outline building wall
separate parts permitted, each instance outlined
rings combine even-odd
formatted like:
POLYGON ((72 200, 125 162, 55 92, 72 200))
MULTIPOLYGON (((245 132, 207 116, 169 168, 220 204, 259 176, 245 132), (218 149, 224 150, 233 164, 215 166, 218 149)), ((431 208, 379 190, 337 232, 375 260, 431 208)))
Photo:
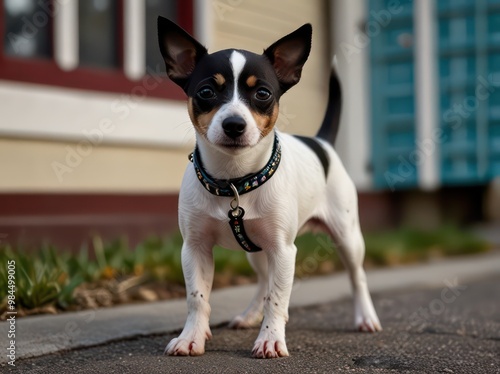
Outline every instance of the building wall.
POLYGON ((167 102, 163 99, 125 100, 123 94, 103 93, 6 81, 0 81, 0 100, 2 104, 2 123, 0 127, 0 192, 94 192, 98 191, 117 192, 176 192, 181 178, 173 179, 182 175, 192 142, 192 132, 183 102, 167 102), (113 104, 119 111, 114 110, 113 104))
POLYGON ((311 54, 303 69, 301 81, 283 96, 280 103, 280 115, 278 121, 279 129, 286 132, 307 135, 314 135, 319 128, 325 111, 331 59, 330 50, 330 26, 327 2, 322 0, 303 1, 299 0, 280 0, 274 1, 246 0, 229 2, 235 5, 228 8, 214 8, 213 16, 213 42, 210 49, 214 50, 238 47, 249 50, 256 53, 260 53, 275 41, 306 23, 311 23, 313 27, 313 37, 311 54))
POLYGON ((5 193, 118 193, 177 193, 188 158, 189 150, 135 147, 131 146, 115 146, 107 144, 92 148, 88 155, 82 157, 76 152, 79 148, 78 143, 25 139, 0 139, 0 192, 5 193), (57 166, 57 173, 53 167, 54 162, 60 163, 64 166, 57 166))
MULTIPOLYGON (((169 101, 162 99, 142 99, 133 88, 128 94, 94 92, 0 80, 0 100, 2 107, 2 120, 0 126, 0 193, 23 192, 124 193, 177 193, 187 161, 187 156, 194 143, 194 134, 183 101, 169 101)), ((314 134, 319 127, 325 108, 329 66, 329 29, 325 2, 320 0, 305 2, 297 0, 266 2, 251 0, 238 2, 214 2, 211 7, 204 1, 195 2, 195 31, 211 51, 237 46, 259 53, 278 38, 308 22, 313 23, 314 31, 313 50, 304 70, 301 82, 283 97, 279 122, 280 130, 302 134, 314 134), (225 8, 219 8, 219 4, 226 4, 225 8)), ((146 83, 137 80, 137 87, 142 88, 146 83)))
MULTIPOLYGON (((132 32, 141 29, 140 18, 137 14, 142 0, 126 0, 124 12, 126 25, 124 65, 126 76, 135 83, 118 93, 86 90, 0 79, 0 234, 3 240, 28 246, 46 240, 59 245, 77 248, 89 238, 90 233, 98 233, 111 240, 123 233, 127 234, 132 244, 151 234, 162 234, 175 228, 177 197, 183 173, 188 163, 187 156, 194 146, 194 131, 190 123, 184 100, 142 97, 141 93, 152 84, 169 84, 155 75, 144 81, 141 77, 144 71, 136 52, 144 49, 140 37, 132 32)), ((283 97, 278 127, 283 131, 312 135, 318 131, 325 110, 330 61, 330 32, 328 2, 323 0, 235 1, 216 1, 194 0, 194 34, 211 51, 233 47, 243 48, 259 53, 273 42, 307 22, 312 22, 314 31, 312 53, 304 69, 301 82, 283 97)), ((74 46, 57 42, 56 47, 56 64, 63 70, 75 65, 74 46)), ((60 2, 62 7, 55 17, 56 30, 68 40, 74 31, 63 29, 73 27, 63 16, 72 10, 66 8, 76 1, 60 2)), ((184 96, 177 87, 177 98, 184 96)))

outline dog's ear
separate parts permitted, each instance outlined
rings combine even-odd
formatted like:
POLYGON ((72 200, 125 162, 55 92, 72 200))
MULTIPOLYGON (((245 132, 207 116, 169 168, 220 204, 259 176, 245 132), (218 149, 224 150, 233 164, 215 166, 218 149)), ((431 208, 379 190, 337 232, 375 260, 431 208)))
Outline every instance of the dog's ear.
POLYGON ((288 90, 292 86, 299 82, 301 75, 302 68, 306 61, 309 55, 311 47, 312 28, 311 24, 306 24, 293 32, 278 40, 264 51, 264 55, 270 60, 273 65, 281 86, 284 91, 288 90))
POLYGON ((203 56, 207 53, 207 49, 198 42, 184 30, 173 22, 163 17, 159 16, 157 21, 158 31, 158 35, 160 50, 165 62, 167 74, 171 80, 186 91, 186 84, 196 65, 203 56))

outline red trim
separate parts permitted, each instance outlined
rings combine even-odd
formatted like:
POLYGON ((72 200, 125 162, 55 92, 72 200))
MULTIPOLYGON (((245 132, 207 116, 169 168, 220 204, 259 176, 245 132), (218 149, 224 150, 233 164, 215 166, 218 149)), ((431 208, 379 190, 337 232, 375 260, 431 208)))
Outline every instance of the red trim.
POLYGON ((179 25, 189 33, 192 34, 194 33, 194 25, 193 21, 194 17, 194 9, 193 0, 185 0, 183 1, 178 1, 178 5, 177 21, 179 25))
MULTIPOLYGON (((4 16, 4 1, 0 0, 0 79, 88 90, 123 93, 135 96, 144 96, 162 98, 174 100, 185 100, 186 96, 181 89, 165 77, 147 75, 138 81, 130 81, 123 72, 123 0, 119 1, 118 22, 119 27, 117 48, 120 70, 115 71, 104 69, 79 68, 69 72, 60 69, 53 60, 12 58, 3 54, 5 29, 4 16)), ((180 22, 190 31, 193 27, 193 0, 179 1, 180 8, 179 12, 180 22)))
POLYGON ((178 196, 165 194, 143 195, 121 194, 0 194, 0 244, 8 243, 26 250, 39 247, 42 242, 49 242, 58 248, 79 250, 84 243, 92 243, 92 237, 97 234, 107 241, 126 236, 132 249, 138 243, 153 235, 162 236, 177 230, 177 212, 178 196))
POLYGON ((124 93, 136 96, 143 96, 156 97, 179 100, 185 100, 185 95, 182 90, 165 77, 156 76, 158 77, 145 76, 142 80, 135 82, 130 80, 120 71, 80 68, 71 72, 66 72, 62 70, 52 61, 17 59, 10 59, 6 62, 0 60, 0 79, 10 80, 63 87, 101 91, 124 93))
POLYGON ((83 215, 96 214, 137 214, 152 213, 157 214, 166 213, 170 214, 173 212, 176 216, 177 208, 177 195, 171 194, 88 194, 34 193, 2 193, 0 196, 0 204, 1 210, 0 217, 19 216, 46 215, 56 215, 79 214, 83 215))

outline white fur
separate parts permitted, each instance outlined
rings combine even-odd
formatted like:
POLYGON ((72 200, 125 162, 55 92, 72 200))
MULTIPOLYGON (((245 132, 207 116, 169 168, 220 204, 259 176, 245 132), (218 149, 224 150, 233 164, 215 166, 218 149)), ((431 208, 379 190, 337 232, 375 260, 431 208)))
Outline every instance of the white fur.
MULTIPOLYGON (((300 229, 312 218, 319 219, 335 241, 342 259, 349 273, 353 289, 356 327, 363 331, 376 331, 382 329, 371 301, 362 264, 364 253, 364 243, 359 226, 356 189, 333 148, 324 142, 330 159, 329 175, 326 182, 323 169, 316 155, 302 142, 287 134, 278 133, 282 148, 282 160, 277 172, 261 187, 240 197, 241 206, 245 209, 245 228, 251 240, 264 249, 259 253, 247 254, 258 275, 258 291, 247 310, 232 321, 231 327, 249 327, 258 326, 263 318, 260 331, 252 352, 255 357, 270 357, 289 356, 285 341, 285 325, 288 319, 288 307, 293 281, 296 249, 294 241, 300 229)), ((232 198, 213 196, 204 189, 198 180, 192 165, 188 165, 181 187, 179 206, 179 222, 184 241, 182 252, 182 262, 186 283, 189 312, 187 322, 180 336, 169 343, 165 351, 172 355, 194 355, 203 353, 205 340, 210 337, 209 319, 210 307, 208 303, 213 277, 212 247, 216 244, 233 250, 242 250, 231 233, 227 215, 232 198)), ((198 135, 198 144, 203 162, 207 172, 217 178, 234 178, 256 172, 265 165, 271 154, 274 131, 252 147, 248 148, 236 155, 229 155, 206 139, 198 135)), ((221 127, 217 121, 210 125, 221 127)))

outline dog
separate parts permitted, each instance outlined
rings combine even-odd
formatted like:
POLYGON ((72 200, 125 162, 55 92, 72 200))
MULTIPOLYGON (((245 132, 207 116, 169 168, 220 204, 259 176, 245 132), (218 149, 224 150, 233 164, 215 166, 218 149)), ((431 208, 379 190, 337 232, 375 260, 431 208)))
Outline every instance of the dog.
POLYGON ((206 340, 211 338, 209 323, 210 308, 209 301, 214 271, 212 248, 216 244, 228 249, 248 251, 247 257, 258 277, 258 290, 247 309, 231 321, 230 327, 239 328, 261 327, 252 351, 252 356, 260 359, 289 356, 285 340, 285 327, 293 281, 296 251, 294 241, 300 230, 311 225, 327 232, 334 240, 352 282, 356 329, 373 333, 382 329, 371 299, 362 265, 365 248, 359 224, 356 189, 332 146, 338 126, 341 95, 339 81, 332 71, 327 111, 318 138, 298 137, 279 132, 275 127, 279 111, 279 99, 286 91, 299 82, 302 70, 311 50, 312 26, 306 24, 275 42, 260 55, 245 50, 229 49, 209 54, 206 48, 180 27, 166 18, 158 17, 158 31, 160 50, 165 62, 168 77, 187 94, 189 115, 196 132, 196 146, 184 175, 179 196, 179 227, 183 237, 182 262, 187 294, 188 314, 184 328, 178 337, 170 341, 165 350, 168 355, 200 355, 204 353, 206 340))

